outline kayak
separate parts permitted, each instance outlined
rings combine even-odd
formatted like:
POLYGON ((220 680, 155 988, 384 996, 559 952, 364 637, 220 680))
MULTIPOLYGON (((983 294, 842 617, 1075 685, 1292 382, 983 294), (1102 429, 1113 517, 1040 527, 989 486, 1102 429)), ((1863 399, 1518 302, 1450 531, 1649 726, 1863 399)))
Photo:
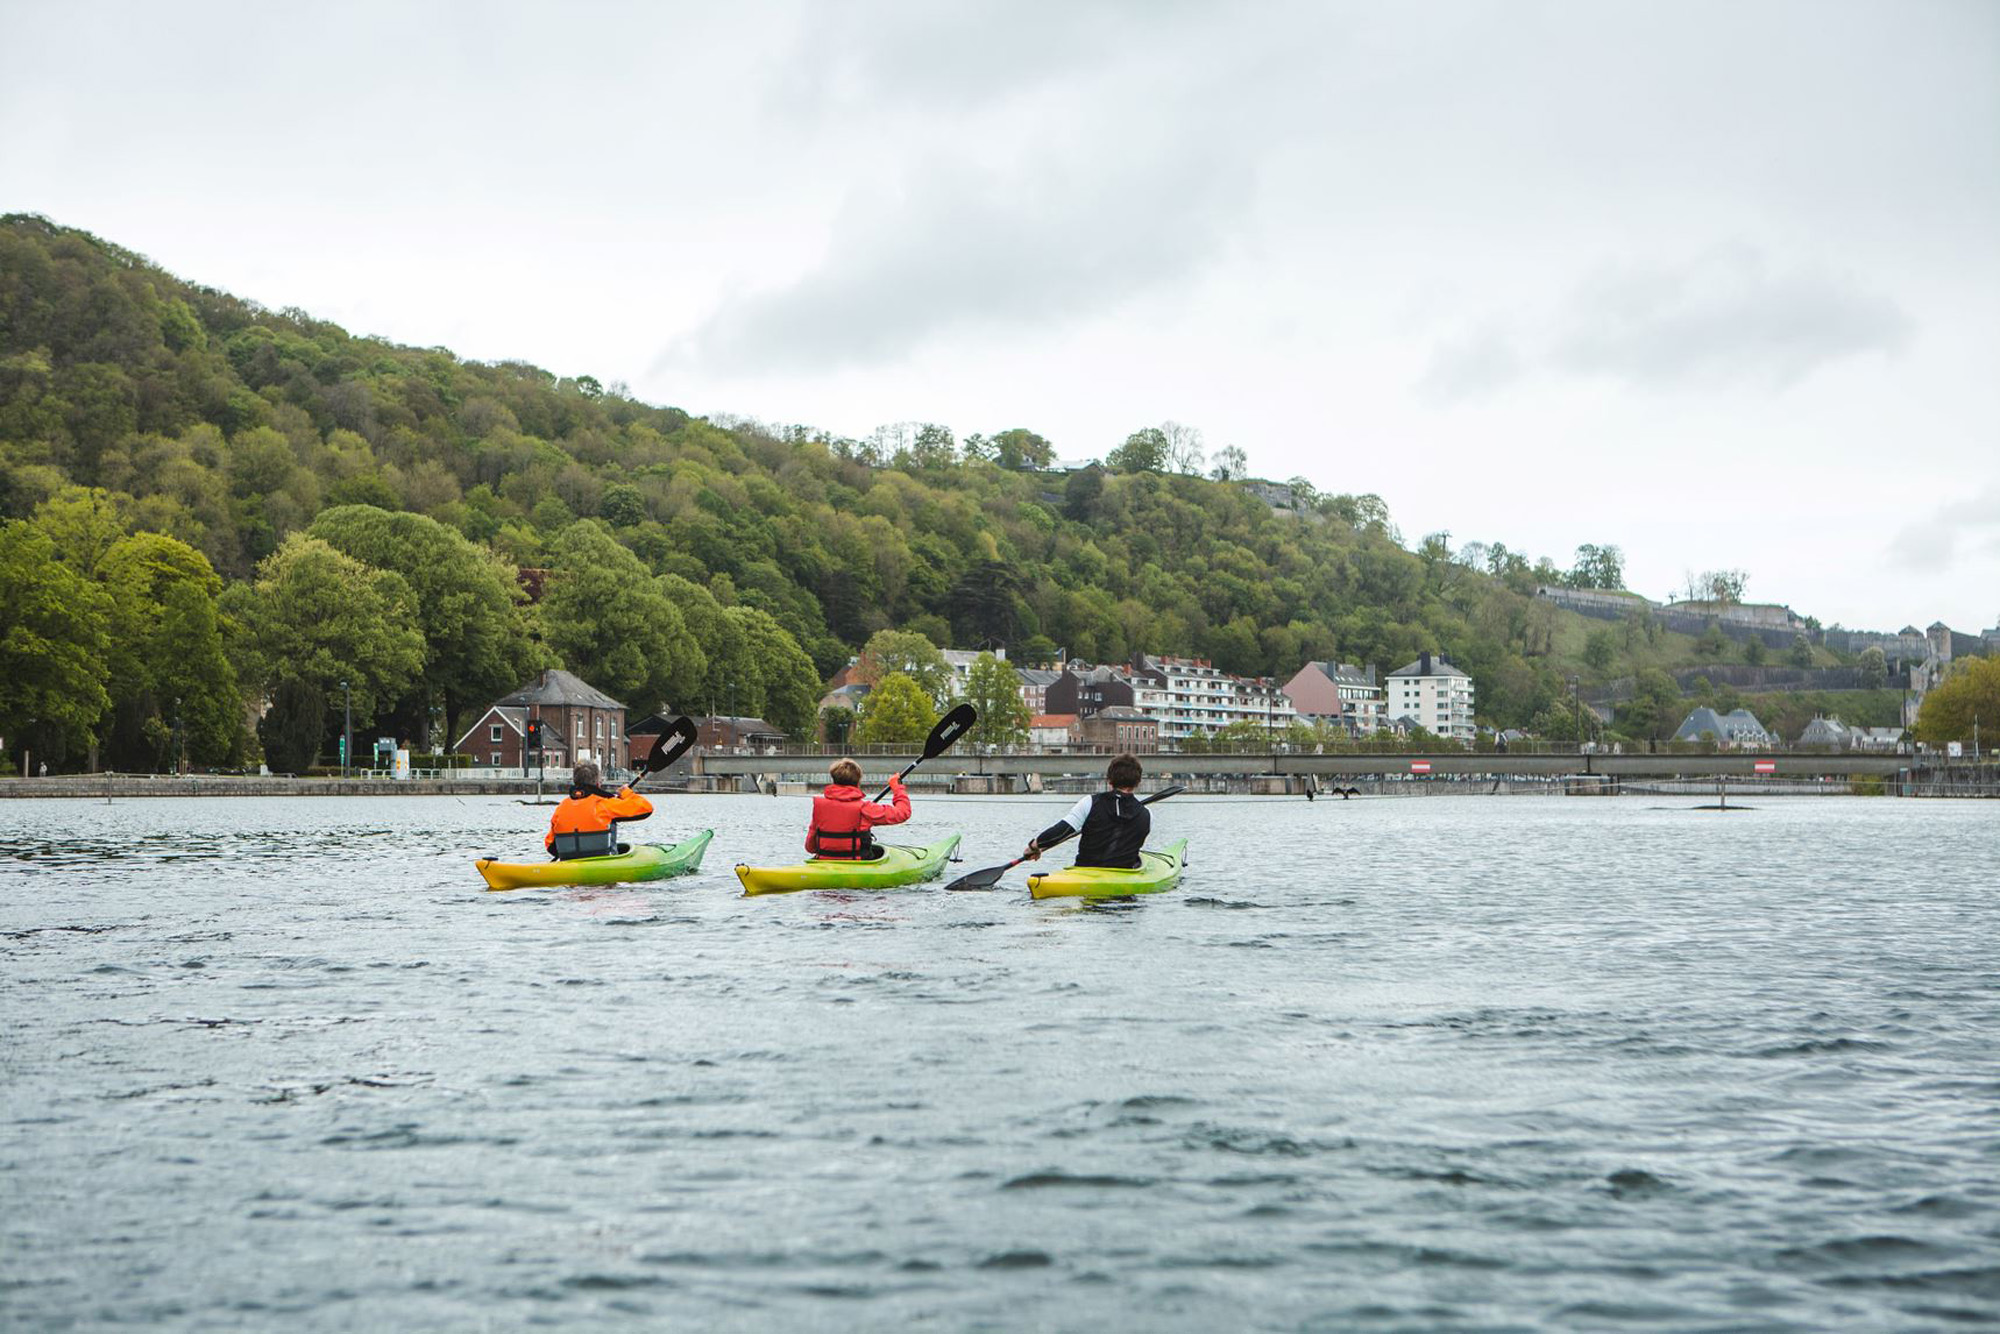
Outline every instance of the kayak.
POLYGON ((698 871, 703 854, 713 836, 713 830, 704 830, 673 846, 646 844, 632 846, 629 851, 615 855, 524 863, 510 863, 482 857, 475 864, 490 890, 581 884, 606 884, 648 881, 698 871))
POLYGON ((1035 899, 1058 897, 1108 898, 1164 891, 1171 888, 1179 881, 1185 861, 1186 839, 1181 839, 1160 850, 1142 850, 1140 867, 1129 869, 1072 866, 1061 870, 1032 874, 1027 878, 1030 891, 1035 899))
POLYGON ((939 842, 920 847, 884 845, 881 857, 866 861, 815 857, 799 864, 774 867, 736 866, 736 872, 748 896, 811 890, 887 888, 935 879, 961 840, 956 833, 939 842))

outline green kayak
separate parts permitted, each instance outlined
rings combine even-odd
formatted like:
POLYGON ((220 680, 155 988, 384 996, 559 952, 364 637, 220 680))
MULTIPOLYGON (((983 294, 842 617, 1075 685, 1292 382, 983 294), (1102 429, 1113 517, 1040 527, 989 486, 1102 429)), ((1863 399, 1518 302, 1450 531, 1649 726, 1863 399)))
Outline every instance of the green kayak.
POLYGON ((475 863, 491 891, 532 887, 585 884, 604 884, 648 881, 698 871, 705 850, 713 836, 713 830, 705 830, 676 845, 634 845, 628 852, 609 856, 510 864, 492 859, 480 859, 475 863))
POLYGON ((1037 899, 1060 897, 1107 898, 1158 892, 1171 888, 1179 881, 1185 861, 1186 839, 1181 839, 1159 850, 1146 850, 1141 853, 1141 867, 1129 869, 1074 866, 1051 872, 1030 874, 1028 883, 1032 896, 1037 899))
POLYGON ((936 878, 961 839, 956 833, 942 841, 921 847, 884 845, 880 858, 865 861, 817 858, 795 865, 772 867, 739 865, 735 868, 747 896, 824 889, 877 889, 917 883, 936 878))

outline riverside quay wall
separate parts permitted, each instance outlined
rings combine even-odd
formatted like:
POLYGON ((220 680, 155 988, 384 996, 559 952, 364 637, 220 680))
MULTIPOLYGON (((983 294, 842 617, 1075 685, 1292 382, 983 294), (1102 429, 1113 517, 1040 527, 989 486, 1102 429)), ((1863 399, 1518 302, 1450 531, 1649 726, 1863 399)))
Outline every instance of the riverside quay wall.
MULTIPOLYGON (((1854 790, 1913 796, 2000 796, 2000 763, 1891 755, 1811 753, 1680 754, 1451 754, 1149 754, 1140 756, 1152 788, 1173 780, 1211 791, 1227 790, 1278 795, 1358 786, 1370 792, 1413 793, 1419 787, 1461 792, 1557 792, 1610 795, 1664 781, 1708 782, 1740 780, 1776 791, 1854 790)), ((413 779, 96 774, 0 779, 0 799, 261 796, 464 796, 561 797, 563 783, 503 778, 413 779)), ((1098 782, 1106 756, 1050 754, 946 755, 931 761, 910 778, 913 786, 935 792, 1018 792, 1098 782)), ((660 791, 807 791, 824 782, 828 755, 816 751, 791 753, 696 753, 646 785, 660 791)), ((878 785, 918 757, 914 753, 854 756, 868 778, 878 785)))

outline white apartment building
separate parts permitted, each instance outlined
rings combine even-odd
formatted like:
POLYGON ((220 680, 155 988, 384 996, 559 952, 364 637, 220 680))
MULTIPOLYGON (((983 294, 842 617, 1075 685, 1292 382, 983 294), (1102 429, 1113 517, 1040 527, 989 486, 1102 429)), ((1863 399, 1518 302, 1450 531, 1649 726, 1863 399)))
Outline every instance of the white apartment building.
POLYGON ((1275 735, 1284 733, 1298 716, 1291 700, 1273 679, 1240 677, 1221 671, 1204 660, 1135 654, 1130 674, 1134 695, 1133 706, 1159 720, 1160 741, 1164 750, 1194 735, 1211 735, 1234 722, 1252 722, 1275 735))
POLYGON ((1471 743, 1475 740, 1474 711, 1474 687, 1469 675, 1442 657, 1424 651, 1414 662, 1387 675, 1386 715, 1391 720, 1407 716, 1423 728, 1439 736, 1471 743))
MULTIPOLYGON (((971 669, 983 652, 988 650, 966 650, 945 648, 939 651, 952 674, 950 685, 953 698, 964 698, 971 669)), ((991 650, 996 658, 1005 663, 1007 657, 1005 647, 991 650)))

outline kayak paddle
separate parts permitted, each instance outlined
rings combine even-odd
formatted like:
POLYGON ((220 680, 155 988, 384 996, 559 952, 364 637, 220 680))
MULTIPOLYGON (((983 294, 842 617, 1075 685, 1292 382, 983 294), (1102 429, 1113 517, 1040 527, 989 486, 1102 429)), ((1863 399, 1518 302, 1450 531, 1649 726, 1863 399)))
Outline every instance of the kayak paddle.
POLYGON ((645 762, 644 771, 633 779, 631 786, 635 791, 645 779, 669 767, 694 744, 697 738, 696 726, 684 715, 676 718, 657 739, 645 762))
MULTIPOLYGON (((922 756, 905 767, 898 776, 898 781, 905 778, 923 762, 936 757, 948 749, 976 722, 977 712, 970 703, 962 703, 951 710, 938 722, 929 735, 922 756)), ((889 796, 891 788, 886 786, 874 800, 879 804, 889 796)))
MULTIPOLYGON (((974 890, 986 890, 992 888, 1006 872, 1028 860, 1026 857, 1019 857, 1004 865, 977 870, 959 878, 944 887, 949 891, 974 890)), ((1141 799, 1140 805, 1149 805, 1177 794, 1185 790, 1183 786, 1171 786, 1141 799)), ((1076 830, 1048 846, 1057 846, 1074 836, 1076 830)))

